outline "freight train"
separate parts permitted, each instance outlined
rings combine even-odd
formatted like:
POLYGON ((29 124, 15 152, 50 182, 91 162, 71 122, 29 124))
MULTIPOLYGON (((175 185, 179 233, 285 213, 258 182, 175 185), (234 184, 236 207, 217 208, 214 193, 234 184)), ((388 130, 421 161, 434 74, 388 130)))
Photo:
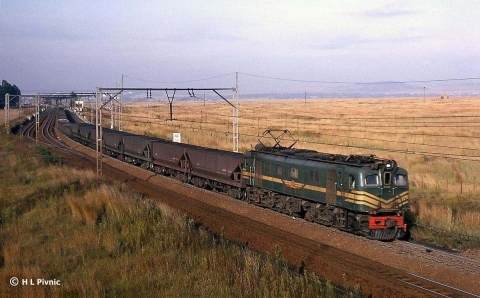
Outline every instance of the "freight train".
MULTIPOLYGON (((195 186, 223 192, 234 198, 310 221, 333 227, 373 239, 387 241, 404 238, 408 229, 403 216, 408 208, 408 173, 393 160, 381 159, 371 155, 344 155, 323 153, 311 150, 283 147, 278 144, 271 146, 266 146, 261 143, 243 154, 168 141, 168 140, 102 128, 102 152, 109 156, 163 175, 170 176, 195 186)), ((84 145, 95 148, 95 125, 59 120, 60 128, 63 134, 84 145)))

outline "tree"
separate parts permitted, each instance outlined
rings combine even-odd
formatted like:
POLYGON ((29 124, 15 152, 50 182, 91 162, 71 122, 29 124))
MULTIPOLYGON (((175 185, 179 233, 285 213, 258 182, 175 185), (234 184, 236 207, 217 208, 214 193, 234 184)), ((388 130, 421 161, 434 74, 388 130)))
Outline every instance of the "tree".
MULTIPOLYGON (((15 95, 21 95, 21 92, 19 88, 15 85, 13 85, 9 84, 6 80, 2 80, 2 84, 0 87, 0 109, 4 109, 5 105, 5 94, 10 94, 10 96, 15 95)), ((10 101, 10 106, 18 105, 19 101, 19 97, 16 97, 10 101)))

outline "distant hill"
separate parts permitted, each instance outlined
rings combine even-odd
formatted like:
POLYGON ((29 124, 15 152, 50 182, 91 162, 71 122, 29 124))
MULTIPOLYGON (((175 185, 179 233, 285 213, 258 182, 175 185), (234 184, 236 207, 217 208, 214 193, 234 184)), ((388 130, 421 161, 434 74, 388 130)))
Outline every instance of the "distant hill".
POLYGON ((322 86, 318 91, 296 92, 281 92, 259 93, 240 93, 238 98, 269 98, 273 99, 292 98, 344 98, 399 97, 438 96, 442 95, 449 96, 480 96, 480 82, 474 81, 461 81, 459 82, 448 82, 406 83, 387 82, 381 83, 331 84, 326 86, 322 86))

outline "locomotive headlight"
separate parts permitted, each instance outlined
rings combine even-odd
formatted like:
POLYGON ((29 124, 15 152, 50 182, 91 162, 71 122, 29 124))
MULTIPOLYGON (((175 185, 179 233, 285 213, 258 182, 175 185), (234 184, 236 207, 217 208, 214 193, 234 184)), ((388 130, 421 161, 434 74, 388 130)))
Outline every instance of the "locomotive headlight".
POLYGON ((390 160, 388 160, 385 165, 385 169, 388 170, 392 170, 394 167, 394 162, 390 160))

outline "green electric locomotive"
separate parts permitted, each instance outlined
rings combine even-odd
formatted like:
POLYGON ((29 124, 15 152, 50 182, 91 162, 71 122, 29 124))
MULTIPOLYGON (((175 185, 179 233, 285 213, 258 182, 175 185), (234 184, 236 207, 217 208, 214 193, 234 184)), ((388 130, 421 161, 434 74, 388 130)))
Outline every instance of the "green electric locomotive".
POLYGON ((286 148, 278 146, 267 147, 261 144, 255 150, 246 151, 243 172, 243 177, 246 188, 246 200, 252 203, 309 220, 366 236, 373 239, 388 240, 404 238, 407 226, 404 222, 404 214, 408 207, 408 175, 406 170, 398 166, 394 160, 380 159, 374 156, 344 155, 328 154, 310 150, 286 148))

